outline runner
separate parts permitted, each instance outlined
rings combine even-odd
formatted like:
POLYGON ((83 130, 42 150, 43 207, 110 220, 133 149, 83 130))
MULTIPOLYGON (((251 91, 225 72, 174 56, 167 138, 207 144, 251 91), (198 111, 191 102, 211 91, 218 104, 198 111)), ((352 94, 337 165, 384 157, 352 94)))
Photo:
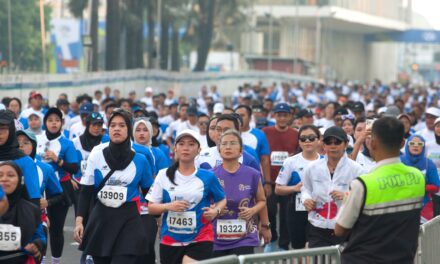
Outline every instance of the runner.
POLYGON ((266 200, 263 187, 261 183, 261 173, 245 165, 240 164, 238 160, 243 150, 243 143, 240 134, 234 130, 228 130, 220 137, 220 153, 223 160, 222 164, 213 170, 214 174, 218 177, 227 197, 227 207, 217 219, 213 222, 214 234, 214 257, 226 256, 232 254, 241 255, 254 253, 254 247, 259 246, 258 223, 257 216, 266 206, 266 200))
POLYGON ((78 171, 79 163, 77 154, 72 142, 62 135, 62 129, 63 117, 61 111, 56 108, 50 108, 44 117, 44 124, 47 129, 44 134, 37 136, 37 153, 42 159, 42 161, 52 166, 63 189, 65 201, 62 203, 56 204, 48 208, 48 214, 51 224, 49 227, 51 251, 52 253, 52 263, 56 264, 60 263, 64 244, 64 237, 63 230, 68 210, 70 206, 74 201, 74 183, 70 176, 78 171))
POLYGON ((0 164, 0 185, 3 189, 7 197, 9 203, 9 207, 6 213, 0 217, 0 263, 7 263, 15 264, 28 263, 33 263, 41 261, 42 253, 46 246, 46 238, 44 235, 40 217, 40 211, 38 207, 23 198, 24 190, 22 186, 22 179, 23 175, 21 169, 13 162, 7 161, 0 164))
POLYGON ((86 254, 93 256, 94 264, 107 263, 123 263, 127 264, 136 263, 139 257, 148 253, 146 233, 142 224, 138 209, 141 188, 144 195, 152 183, 152 178, 148 176, 148 162, 144 156, 133 151, 131 147, 130 135, 132 135, 132 131, 130 115, 127 111, 120 109, 115 109, 109 120, 109 129, 110 143, 107 147, 93 149, 88 159, 85 173, 81 179, 82 189, 80 195, 78 211, 74 233, 74 239, 81 244, 79 248, 86 254), (97 200, 89 216, 90 203, 96 194, 97 200), (88 220, 84 230, 83 222, 85 216, 88 220))
POLYGON ((307 239, 306 240, 307 218, 307 212, 301 200, 301 188, 303 185, 302 181, 304 169, 312 162, 320 158, 318 151, 321 135, 318 129, 312 125, 303 125, 299 131, 299 144, 302 152, 290 157, 285 160, 276 180, 275 194, 283 196, 289 196, 289 203, 287 219, 290 241, 293 249, 301 249, 305 247, 307 239))
POLYGON ((216 176, 211 172, 196 168, 194 161, 200 150, 200 144, 198 138, 198 133, 192 130, 183 130, 176 138, 174 151, 178 160, 171 167, 160 171, 156 178, 153 186, 146 197, 149 202, 149 214, 158 215, 163 214, 162 219, 160 254, 161 264, 189 263, 210 258, 212 254, 214 236, 211 221, 220 214, 226 204, 224 193, 216 176))

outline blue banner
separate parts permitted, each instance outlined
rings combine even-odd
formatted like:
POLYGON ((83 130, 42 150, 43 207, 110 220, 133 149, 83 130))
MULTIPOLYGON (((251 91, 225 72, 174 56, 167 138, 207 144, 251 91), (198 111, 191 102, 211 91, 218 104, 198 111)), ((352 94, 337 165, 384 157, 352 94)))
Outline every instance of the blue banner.
POLYGON ((410 29, 412 30, 400 31, 393 31, 380 33, 370 34, 365 34, 365 41, 370 42, 382 42, 387 41, 409 43, 423 43, 427 44, 431 43, 440 43, 440 31, 432 30, 426 30, 410 29))

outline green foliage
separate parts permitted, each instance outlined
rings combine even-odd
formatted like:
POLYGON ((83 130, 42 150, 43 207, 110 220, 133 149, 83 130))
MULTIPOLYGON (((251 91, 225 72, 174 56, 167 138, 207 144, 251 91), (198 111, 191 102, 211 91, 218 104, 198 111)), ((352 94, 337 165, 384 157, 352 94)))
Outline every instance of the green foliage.
MULTIPOLYGON (((11 0, 12 36, 13 56, 14 68, 18 70, 27 71, 42 71, 42 59, 40 21, 40 15, 38 2, 26 0, 11 0)), ((0 49, 4 60, 9 60, 8 55, 8 17, 7 0, 0 0, 0 27, 0 49)), ((49 32, 50 8, 46 6, 45 9, 45 24, 46 32, 49 32)))
POLYGON ((68 7, 70 11, 75 17, 79 18, 83 16, 83 11, 87 8, 88 2, 88 0, 69 0, 68 7))

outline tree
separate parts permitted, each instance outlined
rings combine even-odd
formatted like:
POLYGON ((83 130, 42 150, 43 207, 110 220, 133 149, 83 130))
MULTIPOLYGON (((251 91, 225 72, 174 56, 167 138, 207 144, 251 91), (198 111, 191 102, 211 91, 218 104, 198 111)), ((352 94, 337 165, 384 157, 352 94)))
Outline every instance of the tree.
POLYGON ((120 0, 107 0, 106 28, 106 61, 105 70, 109 71, 112 70, 118 70, 120 67, 119 58, 120 60, 120 48, 121 26, 121 9, 120 0))
MULTIPOLYGON (((41 71, 43 66, 42 61, 41 33, 40 26, 40 18, 39 7, 35 3, 35 1, 17 0, 11 0, 11 17, 12 39, 11 37, 12 47, 13 66, 16 70, 27 71, 41 71)), ((9 64, 9 54, 8 17, 7 0, 0 0, 0 28, 0 49, 2 60, 5 60, 9 64)), ((45 5, 45 28, 49 29, 49 22, 51 15, 51 8, 45 5)))
POLYGON ((126 50, 125 49, 126 69, 143 68, 143 8, 144 8, 142 0, 127 0, 126 3, 127 10, 126 10, 124 18, 124 22, 126 37, 126 46, 125 44, 126 50))
POLYGON ((153 69, 155 67, 154 63, 154 59, 157 57, 157 53, 155 43, 155 34, 154 30, 155 26, 155 19, 154 15, 156 6, 155 3, 156 0, 147 0, 147 13, 148 35, 148 39, 147 43, 148 49, 148 67, 149 69, 153 69))
POLYGON ((215 8, 216 0, 199 0, 199 9, 200 7, 199 16, 198 42, 197 53, 197 62, 194 71, 204 71, 209 51, 213 33, 213 24, 214 20, 215 8))

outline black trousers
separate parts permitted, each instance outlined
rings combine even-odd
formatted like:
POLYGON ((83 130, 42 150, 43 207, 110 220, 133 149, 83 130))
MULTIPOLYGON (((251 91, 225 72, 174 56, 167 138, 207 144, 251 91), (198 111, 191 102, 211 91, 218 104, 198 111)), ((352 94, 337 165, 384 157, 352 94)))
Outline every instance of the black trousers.
POLYGON ((436 195, 432 195, 432 200, 434 213, 434 217, 438 216, 439 214, 440 216, 440 196, 436 195))
POLYGON ((126 255, 122 255, 120 256, 107 257, 103 257, 93 256, 93 258, 94 264, 136 264, 137 261, 139 257, 138 256, 126 255))
POLYGON ((290 241, 289 236, 287 225, 287 221, 288 197, 286 196, 279 196, 275 194, 273 189, 272 195, 267 199, 267 203, 269 220, 271 224, 271 228, 272 238, 271 242, 278 241, 279 247, 283 249, 288 250, 290 241), (280 225, 279 227, 280 233, 278 236, 277 228, 278 204, 280 209, 279 216, 279 221, 280 225))
POLYGON ((335 236, 334 231, 333 229, 325 229, 316 227, 310 224, 309 223, 308 236, 309 248, 325 247, 330 246, 337 245, 343 242, 345 238, 335 236))
POLYGON ((58 258, 62 256, 62 254, 64 243, 64 235, 63 230, 66 218, 68 212, 69 206, 67 206, 63 203, 59 203, 52 206, 48 208, 48 216, 50 221, 49 230, 50 241, 51 251, 53 257, 58 258))
POLYGON ((307 211, 296 211, 296 207, 295 198, 297 194, 296 193, 290 196, 288 207, 288 212, 287 219, 289 235, 291 245, 293 249, 300 249, 304 248, 307 241, 308 215, 307 211))
POLYGON ((250 246, 242 246, 244 247, 239 247, 226 250, 223 250, 213 251, 213 258, 226 256, 231 255, 238 255, 236 256, 243 255, 254 254, 254 247, 250 246))

